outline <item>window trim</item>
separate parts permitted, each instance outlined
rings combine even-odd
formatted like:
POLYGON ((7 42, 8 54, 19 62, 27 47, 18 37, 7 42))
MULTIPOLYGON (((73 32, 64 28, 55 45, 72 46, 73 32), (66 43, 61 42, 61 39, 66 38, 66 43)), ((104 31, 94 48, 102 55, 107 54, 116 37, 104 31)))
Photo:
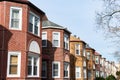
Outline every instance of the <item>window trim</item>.
MULTIPOLYGON (((35 21, 32 22, 34 22, 33 25, 33 29, 31 33, 29 30, 29 24, 28 26, 28 32, 34 35, 39 36, 40 36, 40 17, 36 14, 34 12, 30 11, 29 14, 28 20, 29 19, 31 13, 35 18, 36 16, 39 20, 38 26, 39 24, 38 29, 38 34, 35 34, 34 32, 35 26, 34 28, 35 21)), ((27 22, 29 23, 29 21, 27 22)))
POLYGON ((9 29, 16 30, 22 30, 22 8, 18 7, 10 7, 10 16, 9 25, 9 29), (19 28, 12 28, 11 25, 12 19, 11 21, 12 17, 12 10, 13 10, 16 9, 20 11, 20 17, 19 15, 20 19, 19 24, 19 28))
POLYGON ((60 47, 60 32, 52 32, 52 47, 60 47), (55 46, 53 43, 54 39, 53 35, 54 33, 58 33, 58 46, 55 46))
POLYGON ((8 61, 7 66, 7 77, 20 77, 21 65, 21 52, 17 51, 9 51, 8 54, 8 59, 7 63, 8 61), (12 55, 17 55, 18 57, 18 64, 17 62, 18 65, 17 70, 17 74, 9 74, 10 68, 9 64, 10 66, 10 56, 12 55))
MULTIPOLYGON (((64 76, 64 78, 69 78, 70 74, 69 76, 70 70, 70 64, 68 62, 64 62, 64 66, 65 66, 66 63, 68 66, 67 65, 68 69, 68 76, 64 76)), ((65 68, 66 67, 64 67, 64 68, 65 68)), ((65 72, 65 69, 64 70, 65 72)))
POLYGON ((65 44, 64 49, 70 50, 69 49, 69 36, 66 34, 64 34, 64 46, 65 44), (68 40, 65 40, 65 37, 67 39, 68 37, 68 40), (67 48, 66 44, 67 42, 68 46, 67 48))
MULTIPOLYGON (((40 68, 39 62, 40 62, 40 57, 37 54, 32 54, 32 53, 30 53, 28 54, 27 61, 29 56, 32 57, 32 61, 33 61, 33 57, 39 59, 37 60, 37 67, 38 67, 38 70, 37 70, 37 75, 33 75, 33 72, 32 72, 32 75, 28 75, 28 73, 27 73, 27 77, 39 77, 40 76, 39 74, 40 74, 39 69, 40 68)), ((27 64, 27 68, 28 68, 28 64, 27 64)), ((33 68, 33 65, 32 65, 33 68)), ((32 62, 32 63, 34 63, 32 62)), ((33 71, 33 70, 32 70, 33 71)))
POLYGON ((77 55, 81 55, 80 51, 80 44, 78 43, 76 43, 75 46, 75 54, 77 55), (76 54, 76 50, 78 50, 79 50, 79 54, 76 54), (78 48, 79 46, 79 49, 77 49, 77 44, 78 46, 79 44, 78 48))
POLYGON ((53 61, 52 64, 52 78, 60 78, 60 62, 58 61, 53 61), (58 64, 58 76, 53 76, 53 64, 58 64))
POLYGON ((81 78, 81 67, 80 66, 76 66, 75 68, 75 78, 77 78, 77 79, 80 78, 81 78), (76 69, 79 68, 80 69, 79 73, 79 77, 77 77, 76 71, 77 73, 78 71, 76 69))
MULTIPOLYGON (((41 32, 46 34, 46 39, 45 38, 44 40, 46 40, 46 44, 45 46, 41 45, 43 46, 41 47, 47 47, 47 32, 41 32)), ((42 39, 43 41, 43 37, 42 39)))

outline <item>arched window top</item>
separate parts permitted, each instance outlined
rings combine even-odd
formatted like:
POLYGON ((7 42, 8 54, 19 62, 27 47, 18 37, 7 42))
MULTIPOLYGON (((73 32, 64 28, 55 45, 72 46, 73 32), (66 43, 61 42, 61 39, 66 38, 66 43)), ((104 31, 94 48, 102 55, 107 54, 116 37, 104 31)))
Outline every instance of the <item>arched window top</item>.
POLYGON ((29 49, 29 51, 37 53, 41 54, 40 53, 40 48, 37 42, 36 41, 32 41, 30 44, 29 49))

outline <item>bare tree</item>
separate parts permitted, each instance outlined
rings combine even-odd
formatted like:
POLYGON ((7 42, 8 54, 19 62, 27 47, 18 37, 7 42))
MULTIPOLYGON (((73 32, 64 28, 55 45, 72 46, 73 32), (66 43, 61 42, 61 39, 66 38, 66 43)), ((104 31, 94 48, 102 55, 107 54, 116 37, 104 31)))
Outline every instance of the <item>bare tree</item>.
MULTIPOLYGON (((116 45, 118 46, 119 43, 119 48, 120 46, 120 0, 102 0, 103 2, 103 11, 97 13, 97 18, 96 16, 97 21, 96 19, 97 25, 97 26, 100 30, 101 28, 103 32, 104 30, 105 35, 106 33, 105 37, 110 38, 112 39, 110 40, 115 40, 113 41, 117 43, 116 45)), ((120 61, 120 50, 119 50, 115 52, 114 53, 117 58, 119 56, 118 60, 119 59, 120 61)))

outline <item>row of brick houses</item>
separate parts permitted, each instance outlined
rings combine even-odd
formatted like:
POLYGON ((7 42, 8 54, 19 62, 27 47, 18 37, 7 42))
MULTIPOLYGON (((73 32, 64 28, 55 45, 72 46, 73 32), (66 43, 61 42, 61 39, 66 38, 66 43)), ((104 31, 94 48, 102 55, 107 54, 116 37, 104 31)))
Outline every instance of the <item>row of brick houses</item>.
POLYGON ((97 52, 86 43, 79 38, 75 36, 72 36, 70 31, 68 29, 49 20, 44 12, 38 8, 33 4, 27 0, 0 0, 0 80, 94 80, 95 78, 100 76, 105 78, 106 77, 111 74, 115 75, 116 70, 117 72, 117 67, 116 67, 114 62, 110 62, 103 58, 102 55, 97 52))

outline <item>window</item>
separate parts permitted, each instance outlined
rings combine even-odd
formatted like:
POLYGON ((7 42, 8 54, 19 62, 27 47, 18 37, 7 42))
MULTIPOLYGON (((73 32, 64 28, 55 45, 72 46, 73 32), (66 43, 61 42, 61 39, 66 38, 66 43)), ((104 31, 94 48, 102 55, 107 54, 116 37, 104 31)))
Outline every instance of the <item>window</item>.
POLYGON ((42 47, 47 47, 47 32, 42 32, 42 47))
POLYGON ((10 29, 19 30, 21 30, 22 26, 22 8, 15 7, 11 7, 10 10, 10 29))
POLYGON ((84 47, 83 49, 83 55, 85 58, 86 55, 86 51, 84 47))
POLYGON ((40 22, 40 18, 36 15, 34 13, 30 12, 29 17, 29 24, 28 31, 34 34, 39 36, 40 30, 40 24, 39 26, 40 22))
POLYGON ((81 68, 77 66, 76 69, 76 78, 81 78, 81 68))
POLYGON ((68 50, 69 50, 69 39, 68 35, 64 34, 64 48, 68 50))
POLYGON ((95 58, 95 63, 98 64, 99 64, 99 59, 97 55, 95 58))
POLYGON ((39 60, 38 56, 33 55, 35 56, 31 55, 29 55, 28 58, 28 77, 32 77, 36 76, 34 77, 39 76, 39 60))
POLYGON ((69 77, 69 63, 65 62, 64 63, 64 77, 67 78, 69 77))
POLYGON ((52 65, 52 77, 55 78, 59 78, 60 76, 60 62, 53 62, 52 65))
POLYGON ((83 67, 86 67, 86 61, 83 62, 83 67))
POLYGON ((96 77, 99 77, 99 71, 96 71, 96 77))
POLYGON ((87 59, 90 60, 90 52, 87 52, 87 59))
POLYGON ((87 78, 87 73, 85 68, 83 72, 84 74, 84 78, 87 78))
POLYGON ((88 78, 92 77, 90 76, 92 75, 90 70, 88 70, 88 78))
POLYGON ((47 77, 47 63, 48 62, 44 61, 42 63, 42 77, 45 78, 47 77))
POLYGON ((80 55, 80 44, 75 44, 75 51, 76 55, 80 55))
POLYGON ((8 52, 8 69, 7 73, 8 77, 20 77, 20 72, 21 58, 21 53, 19 52, 8 52))
POLYGON ((53 47, 60 47, 60 33, 58 32, 53 32, 53 37, 52 35, 53 43, 53 47))

